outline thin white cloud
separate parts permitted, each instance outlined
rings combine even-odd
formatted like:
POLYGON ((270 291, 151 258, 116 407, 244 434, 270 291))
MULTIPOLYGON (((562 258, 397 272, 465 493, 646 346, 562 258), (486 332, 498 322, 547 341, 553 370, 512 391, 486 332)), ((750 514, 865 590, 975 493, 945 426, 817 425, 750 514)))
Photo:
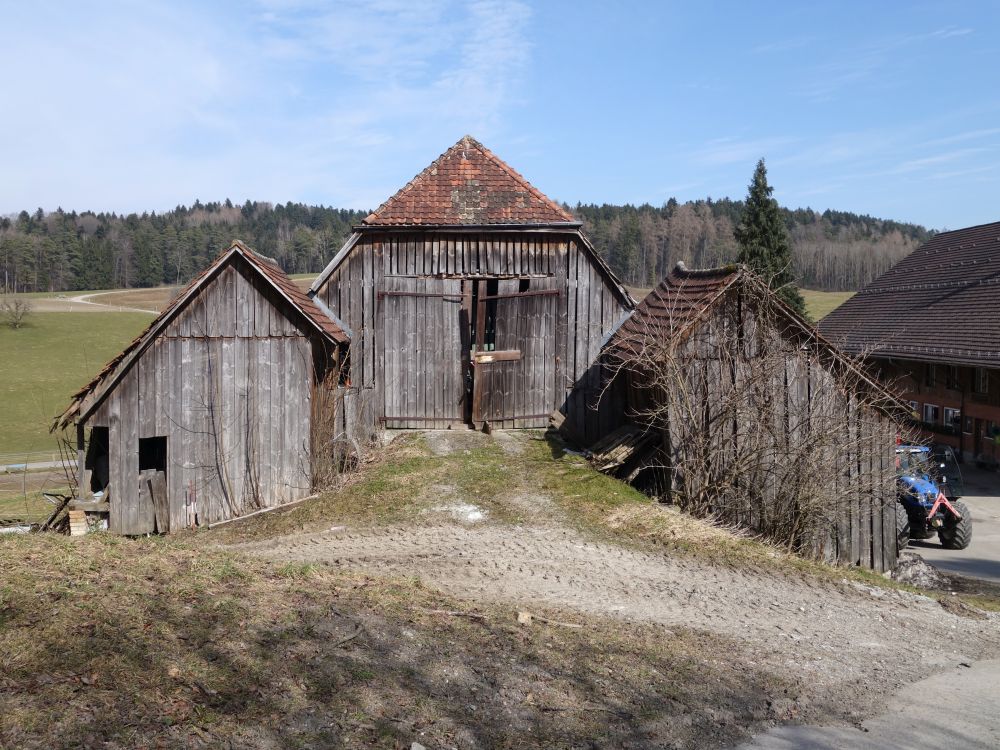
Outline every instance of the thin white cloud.
POLYGON ((971 28, 949 26, 929 32, 888 36, 853 49, 840 48, 836 57, 815 67, 811 81, 797 91, 800 95, 820 101, 826 101, 832 98, 836 93, 870 79, 885 68, 890 61, 898 57, 902 48, 928 42, 938 42, 975 33, 971 28))
POLYGON ((759 158, 768 158, 777 152, 784 151, 800 139, 789 137, 774 137, 750 139, 745 139, 734 137, 724 137, 708 141, 704 146, 694 151, 691 156, 694 162, 714 166, 744 163, 754 164, 759 158))
POLYGON ((763 44, 756 46, 751 49, 751 53, 756 54, 768 54, 785 52, 805 48, 815 41, 815 37, 811 36, 800 36, 763 44))
POLYGON ((0 120, 0 142, 5 143, 5 180, 0 181, 0 213, 34 207, 115 210, 163 209, 198 198, 211 199, 316 200, 355 208, 371 208, 400 186, 399 165, 418 152, 415 170, 465 132, 501 131, 506 110, 517 105, 517 89, 532 55, 527 39, 530 8, 517 0, 465 3, 454 0, 377 0, 373 2, 260 2, 253 13, 228 14, 201 6, 153 1, 139 4, 68 8, 56 19, 25 3, 5 12, 4 23, 19 30, 0 45, 0 69, 7 71, 5 98, 22 104, 0 120))

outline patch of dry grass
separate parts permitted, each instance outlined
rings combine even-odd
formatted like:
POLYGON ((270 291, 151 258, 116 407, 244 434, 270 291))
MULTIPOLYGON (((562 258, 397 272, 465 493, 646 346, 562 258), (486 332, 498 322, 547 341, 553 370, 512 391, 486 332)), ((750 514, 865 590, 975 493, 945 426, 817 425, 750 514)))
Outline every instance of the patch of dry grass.
POLYGON ((523 463, 517 456, 506 455, 488 436, 472 433, 458 433, 463 445, 447 455, 436 455, 419 432, 399 435, 387 448, 374 451, 360 472, 343 476, 339 486, 286 511, 275 511, 228 525, 213 532, 222 541, 264 539, 291 533, 317 531, 340 523, 358 528, 430 521, 427 512, 434 507, 450 503, 469 503, 485 509, 493 521, 503 523, 523 522, 522 510, 506 501, 524 480, 523 463))
POLYGON ((679 743, 680 747, 720 745, 741 738, 745 727, 776 719, 793 704, 799 687, 731 658, 742 647, 717 637, 550 612, 553 619, 578 621, 583 629, 517 624, 515 610, 484 605, 468 616, 454 616, 464 606, 407 581, 386 581, 346 574, 325 566, 275 566, 177 539, 128 540, 99 534, 80 539, 42 535, 0 541, 5 578, 0 585, 0 747, 231 746, 235 747, 406 746, 416 740, 427 746, 535 747, 679 743))

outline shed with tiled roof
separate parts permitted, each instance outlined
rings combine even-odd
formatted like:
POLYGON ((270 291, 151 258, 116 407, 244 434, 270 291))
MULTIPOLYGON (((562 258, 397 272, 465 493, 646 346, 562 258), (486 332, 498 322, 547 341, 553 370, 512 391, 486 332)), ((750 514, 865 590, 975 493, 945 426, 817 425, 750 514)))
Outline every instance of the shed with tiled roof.
POLYGON ((356 425, 419 428, 472 424, 508 428, 546 426, 553 411, 562 410, 571 422, 584 417, 600 386, 591 368, 607 335, 635 303, 581 231, 581 223, 475 139, 466 135, 366 218, 310 288, 310 293, 354 331, 351 362, 352 389, 348 408, 356 425))
POLYGON ((811 324, 782 302, 761 278, 742 265, 692 271, 679 263, 611 336, 603 358, 610 373, 606 390, 626 403, 629 424, 591 450, 602 457, 610 444, 623 476, 649 465, 659 470, 658 490, 683 507, 759 532, 800 551, 832 561, 882 570, 893 568, 896 559, 895 446, 898 422, 907 416, 909 408, 845 354, 826 341, 811 324), (657 456, 630 455, 628 446, 649 450, 652 443, 657 456))
POLYGON ((54 429, 76 428, 79 464, 77 507, 99 518, 106 517, 111 532, 132 535, 171 531, 219 522, 301 499, 312 491, 313 395, 321 383, 340 372, 350 338, 345 326, 307 297, 273 261, 236 242, 193 279, 136 339, 75 394, 69 407, 55 420, 54 429))

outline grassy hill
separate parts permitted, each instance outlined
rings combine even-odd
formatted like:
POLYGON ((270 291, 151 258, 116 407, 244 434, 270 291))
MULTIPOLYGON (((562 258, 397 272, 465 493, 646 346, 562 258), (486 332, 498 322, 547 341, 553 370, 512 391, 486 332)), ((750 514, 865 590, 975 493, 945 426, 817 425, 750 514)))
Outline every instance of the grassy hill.
MULTIPOLYGON (((414 741, 428 747, 729 747, 752 731, 780 722, 856 722, 904 679, 916 679, 929 671, 922 651, 912 648, 911 631, 975 659, 995 626, 970 609, 966 620, 929 598, 915 596, 879 576, 811 563, 660 506, 537 435, 443 431, 400 438, 333 490, 288 510, 212 530, 160 538, 25 536, 0 540, 0 747, 410 747, 414 741), (507 573, 469 544, 447 554, 440 542, 452 535, 494 534, 519 550, 507 573), (368 546, 366 534, 421 534, 428 542, 402 574, 369 565, 374 557, 406 554, 406 546, 368 546), (298 541, 306 552, 328 545, 333 556, 323 561, 261 554, 262 546, 298 541), (465 573, 461 591, 443 592, 431 577, 444 562, 465 573), (607 583, 622 566, 673 571, 673 578, 626 576, 621 590, 607 583), (537 596, 561 587, 593 593, 574 608, 537 596), (532 582, 532 591, 510 598, 497 593, 513 575, 532 582), (572 556, 573 566, 536 557, 540 543, 572 556), (451 514, 472 505, 487 513, 474 525, 451 514), (347 561, 340 550, 354 539, 365 549, 364 557, 347 561)), ((963 597, 935 593, 954 611, 963 597)))
POLYGON ((856 292, 831 292, 803 289, 801 293, 806 304, 807 314, 811 320, 818 321, 824 317, 853 296, 856 292))
POLYGON ((148 325, 152 316, 140 313, 96 312, 79 313, 40 312, 31 314, 23 328, 14 330, 6 326, 0 327, 0 454, 50 450, 56 446, 55 438, 47 433, 54 417, 68 405, 71 395, 93 377, 102 366, 148 325))

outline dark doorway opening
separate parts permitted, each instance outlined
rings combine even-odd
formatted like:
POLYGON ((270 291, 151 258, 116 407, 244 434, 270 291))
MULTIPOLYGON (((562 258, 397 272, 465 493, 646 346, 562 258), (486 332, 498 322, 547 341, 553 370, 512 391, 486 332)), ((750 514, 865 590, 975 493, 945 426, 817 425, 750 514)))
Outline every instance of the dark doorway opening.
POLYGON ((95 426, 91 430, 85 461, 85 469, 90 471, 90 491, 94 493, 103 492, 109 484, 109 427, 95 426))

